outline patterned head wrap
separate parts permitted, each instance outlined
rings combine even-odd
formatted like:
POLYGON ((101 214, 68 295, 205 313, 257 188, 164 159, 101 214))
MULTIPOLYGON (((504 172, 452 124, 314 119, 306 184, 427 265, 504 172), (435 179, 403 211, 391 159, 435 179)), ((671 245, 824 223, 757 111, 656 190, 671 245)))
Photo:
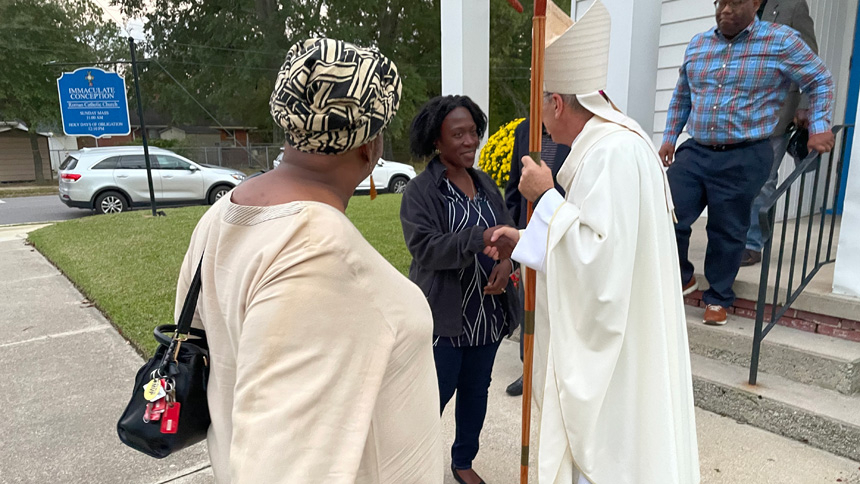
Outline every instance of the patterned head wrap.
POLYGON ((402 86, 395 64, 374 48, 362 48, 346 42, 324 38, 316 38, 297 43, 290 49, 279 73, 270 101, 270 110, 274 119, 284 130, 289 145, 303 152, 325 154, 340 154, 370 142, 387 126, 399 107, 402 86))

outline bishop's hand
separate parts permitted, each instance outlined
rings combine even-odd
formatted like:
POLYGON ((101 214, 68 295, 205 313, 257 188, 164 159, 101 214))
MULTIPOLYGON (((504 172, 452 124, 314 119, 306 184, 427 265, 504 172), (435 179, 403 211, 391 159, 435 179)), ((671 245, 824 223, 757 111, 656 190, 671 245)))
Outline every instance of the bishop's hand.
POLYGON ((555 186, 553 179, 551 170, 542 159, 538 165, 530 156, 524 156, 522 159, 523 168, 518 188, 520 193, 527 199, 533 202, 541 195, 555 186))

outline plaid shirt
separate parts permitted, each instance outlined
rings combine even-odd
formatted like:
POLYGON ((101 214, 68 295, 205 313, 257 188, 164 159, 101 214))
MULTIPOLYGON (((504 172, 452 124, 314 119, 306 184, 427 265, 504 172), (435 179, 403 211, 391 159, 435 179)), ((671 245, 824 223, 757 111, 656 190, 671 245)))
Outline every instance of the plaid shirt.
POLYGON ((726 39, 716 28, 695 36, 688 46, 675 90, 669 108, 663 142, 675 144, 685 125, 693 138, 701 144, 730 144, 770 137, 779 121, 779 112, 793 80, 810 98, 810 134, 818 134, 830 129, 833 85, 831 75, 820 58, 805 44, 796 31, 788 27, 756 20, 732 40, 726 39))

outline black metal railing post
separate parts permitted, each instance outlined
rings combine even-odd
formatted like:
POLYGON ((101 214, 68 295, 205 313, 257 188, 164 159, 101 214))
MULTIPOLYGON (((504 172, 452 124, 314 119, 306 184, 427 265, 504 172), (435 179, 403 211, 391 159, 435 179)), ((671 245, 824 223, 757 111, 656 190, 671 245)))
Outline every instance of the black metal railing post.
POLYGON ((751 354, 749 384, 756 385, 762 342, 775 325, 786 313, 823 266, 835 261, 833 248, 837 217, 837 203, 848 132, 854 125, 833 127, 834 136, 842 135, 840 149, 827 155, 823 202, 817 202, 818 188, 821 172, 825 165, 823 156, 813 152, 798 164, 792 172, 764 202, 758 214, 764 243, 754 331, 753 345, 751 354), (797 287, 795 289, 795 277, 800 247, 800 227, 804 216, 808 217, 802 269, 797 287), (773 261, 776 206, 780 201, 784 202, 778 257, 773 261), (783 268, 786 257, 786 243, 791 243, 791 253, 784 301, 780 299, 783 268), (776 263, 773 294, 769 321, 765 327, 770 269, 776 263), (806 182, 810 171, 815 171, 808 215, 804 215, 804 198, 806 182), (815 246, 814 264, 809 264, 815 216, 820 216, 818 240, 815 246), (797 203, 793 218, 789 218, 792 191, 796 181, 800 184, 797 203), (793 240, 788 241, 788 225, 792 220, 795 225, 792 236, 793 240), (825 229, 829 206, 831 211, 829 232, 825 235, 825 229), (835 178, 832 198, 830 186, 833 175, 835 178), (826 256, 821 259, 826 237, 826 256))

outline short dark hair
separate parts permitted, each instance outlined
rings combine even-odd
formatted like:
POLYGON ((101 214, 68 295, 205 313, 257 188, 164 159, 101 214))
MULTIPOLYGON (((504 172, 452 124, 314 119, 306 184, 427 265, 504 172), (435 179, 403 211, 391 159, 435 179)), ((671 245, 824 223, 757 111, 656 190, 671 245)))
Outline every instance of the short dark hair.
POLYGON ((476 103, 467 96, 449 95, 434 97, 422 106, 417 115, 413 118, 410 129, 410 148, 415 157, 428 157, 434 154, 435 148, 435 141, 439 138, 443 121, 453 110, 459 107, 464 107, 469 111, 475 123, 478 136, 482 138, 487 126, 487 116, 476 103))
POLYGON ((587 111, 579 102, 576 95, 570 94, 563 94, 548 92, 544 92, 544 98, 546 99, 551 98, 553 94, 557 94, 562 98, 563 103, 575 111, 587 111))

